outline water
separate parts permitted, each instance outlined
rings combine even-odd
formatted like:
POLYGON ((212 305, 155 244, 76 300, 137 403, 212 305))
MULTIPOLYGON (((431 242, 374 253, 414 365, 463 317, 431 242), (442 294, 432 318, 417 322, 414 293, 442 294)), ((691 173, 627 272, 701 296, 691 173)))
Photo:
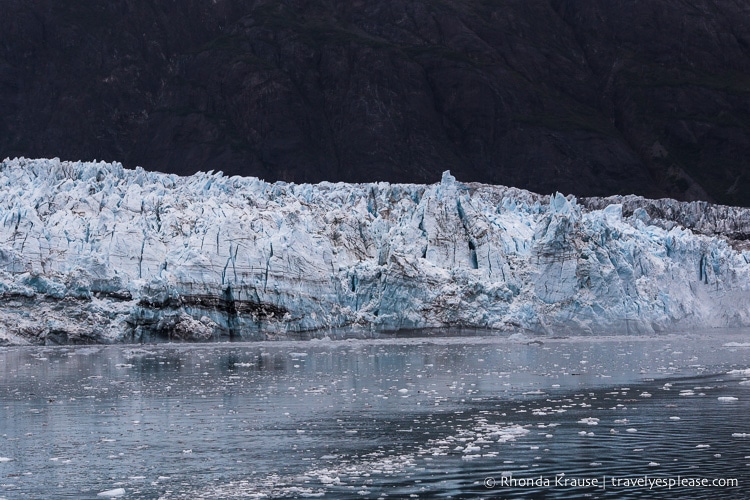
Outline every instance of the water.
POLYGON ((265 498, 321 496, 328 498, 500 498, 639 498, 656 494, 668 498, 743 498, 750 479, 750 373, 727 374, 731 370, 750 369, 750 331, 652 337, 578 337, 532 342, 528 339, 503 336, 405 338, 197 345, 166 345, 0 349, 0 498, 94 498, 107 491, 129 498, 265 498), (739 487, 656 486, 656 492, 628 481, 675 480, 739 481, 739 487))

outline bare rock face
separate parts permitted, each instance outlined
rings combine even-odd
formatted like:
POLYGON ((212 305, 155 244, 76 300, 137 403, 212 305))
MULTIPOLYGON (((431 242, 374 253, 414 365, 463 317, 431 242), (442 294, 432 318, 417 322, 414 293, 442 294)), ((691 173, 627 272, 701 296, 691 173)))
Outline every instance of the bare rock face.
POLYGON ((293 182, 344 181, 432 182, 448 167, 460 180, 509 185, 544 193, 559 191, 585 196, 628 194, 750 206, 750 179, 746 167, 750 136, 750 4, 729 0, 663 1, 524 0, 503 2, 400 0, 376 2, 334 0, 329 2, 210 0, 119 2, 72 2, 4 0, 0 34, 0 155, 117 160, 127 165, 183 174, 205 169, 293 182))

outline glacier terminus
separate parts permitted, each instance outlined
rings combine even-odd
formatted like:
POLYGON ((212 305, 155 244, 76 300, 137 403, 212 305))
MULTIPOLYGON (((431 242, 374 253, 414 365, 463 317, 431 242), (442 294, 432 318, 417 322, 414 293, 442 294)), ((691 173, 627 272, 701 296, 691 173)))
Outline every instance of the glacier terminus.
POLYGON ((315 185, 265 182, 256 178, 228 177, 212 172, 185 177, 125 168, 118 163, 6 159, 0 165, 0 344, 110 343, 167 340, 264 340, 345 327, 376 331, 422 328, 478 328, 557 335, 572 331, 596 334, 641 333, 750 325, 750 209, 626 196, 579 199, 561 194, 541 195, 514 188, 459 182, 448 173, 434 185, 320 183, 315 185))

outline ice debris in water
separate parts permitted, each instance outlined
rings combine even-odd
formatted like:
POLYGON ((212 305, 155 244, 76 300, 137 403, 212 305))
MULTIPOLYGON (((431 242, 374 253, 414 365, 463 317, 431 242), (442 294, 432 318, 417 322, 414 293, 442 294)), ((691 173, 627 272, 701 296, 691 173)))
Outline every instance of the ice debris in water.
POLYGON ((412 451, 396 452, 376 451, 360 457, 343 455, 337 456, 321 457, 321 460, 330 458, 335 459, 331 463, 302 471, 294 478, 304 477, 308 483, 313 479, 320 483, 320 487, 313 486, 302 488, 291 486, 294 480, 274 474, 262 478, 233 481, 223 484, 210 486, 200 491, 172 495, 167 493, 163 498, 218 498, 239 497, 262 498, 270 497, 277 498, 324 496, 330 487, 360 485, 363 478, 372 475, 378 477, 399 477, 419 466, 419 460, 428 460, 436 457, 449 455, 460 456, 462 460, 470 461, 485 458, 496 459, 498 452, 482 452, 485 446, 495 442, 497 446, 505 446, 528 434, 530 430, 523 425, 492 423, 482 416, 474 416, 467 427, 459 427, 455 429, 456 434, 428 440, 423 444, 417 444, 412 451))
POLYGON ((600 419, 592 417, 587 417, 579 420, 578 423, 589 425, 598 425, 600 419))
POLYGON ((146 341, 155 338, 202 340, 236 337, 259 339, 300 331, 358 325, 387 330, 415 327, 461 326, 549 333, 570 330, 598 333, 626 332, 647 333, 675 328, 750 326, 750 253, 732 246, 732 235, 750 232, 750 209, 624 196, 578 200, 561 194, 541 195, 509 187, 460 183, 446 171, 438 184, 292 184, 203 172, 187 177, 124 168, 118 163, 17 159, 0 162, 0 295, 6 300, 0 315, 0 343, 40 343, 146 341))
POLYGON ((123 488, 118 488, 114 489, 101 492, 97 494, 97 497, 112 498, 124 496, 126 494, 126 490, 123 488))

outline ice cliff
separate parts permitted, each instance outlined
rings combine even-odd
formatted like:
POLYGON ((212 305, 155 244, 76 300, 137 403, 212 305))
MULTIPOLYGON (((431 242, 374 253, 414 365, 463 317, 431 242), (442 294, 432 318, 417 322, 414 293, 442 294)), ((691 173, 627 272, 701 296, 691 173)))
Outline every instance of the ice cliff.
POLYGON ((750 212, 746 209, 632 197, 580 200, 559 194, 544 196, 509 187, 459 183, 448 173, 435 185, 339 184, 295 185, 205 172, 186 177, 123 168, 120 164, 21 159, 0 163, 0 343, 74 343, 160 340, 265 339, 306 331, 351 326, 382 330, 429 327, 460 327, 521 330, 552 334, 580 331, 594 333, 642 332, 750 325, 750 253, 743 248, 750 229, 750 212))

